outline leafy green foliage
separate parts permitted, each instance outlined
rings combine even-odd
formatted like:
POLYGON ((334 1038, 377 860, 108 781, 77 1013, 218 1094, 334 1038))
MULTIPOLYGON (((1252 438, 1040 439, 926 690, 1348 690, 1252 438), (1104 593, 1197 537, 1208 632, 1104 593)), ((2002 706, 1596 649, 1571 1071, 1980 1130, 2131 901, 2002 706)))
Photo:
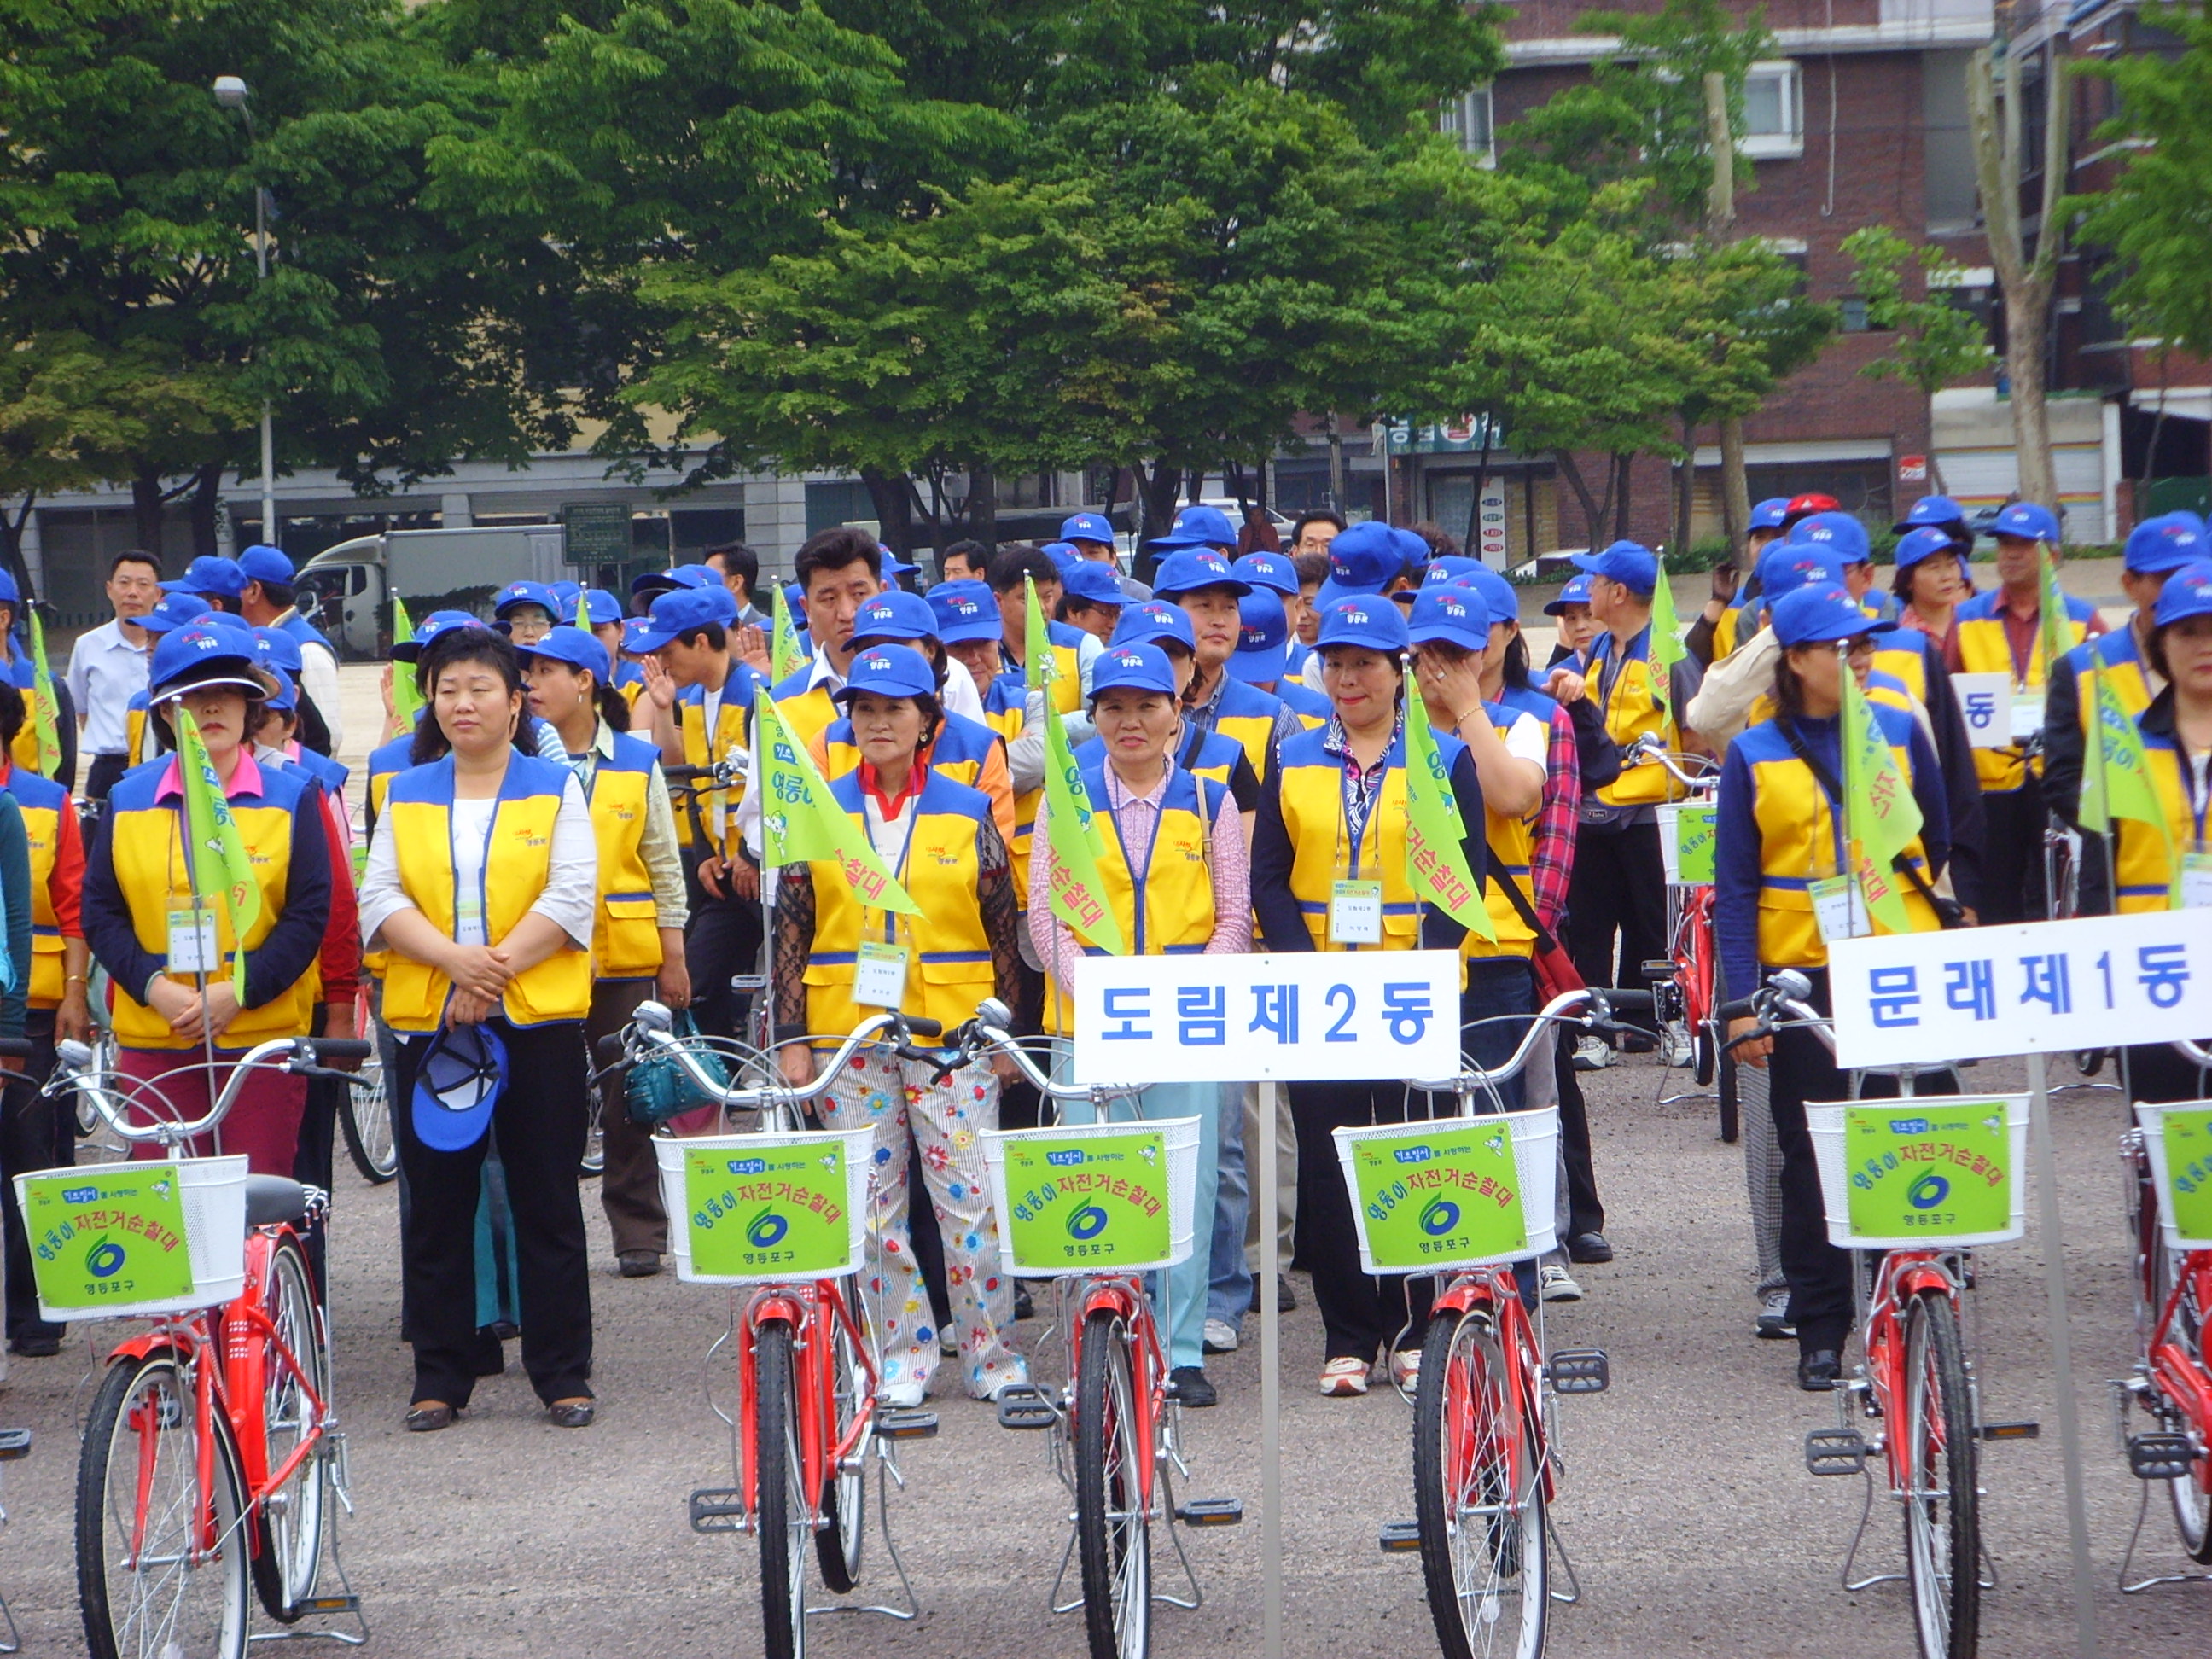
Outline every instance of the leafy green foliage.
POLYGON ((1884 224, 1862 228, 1844 240, 1840 249, 1854 264, 1856 285, 1865 303, 1869 328, 1898 335, 1891 351, 1862 367, 1861 373, 1871 378, 1902 378, 1914 384, 1925 397, 1984 369, 1994 358, 1984 329, 1976 318, 1929 291, 1926 298, 1911 298, 1908 270, 1917 263, 1923 284, 1953 261, 1953 256, 1934 246, 1915 250, 1900 234, 1884 224))

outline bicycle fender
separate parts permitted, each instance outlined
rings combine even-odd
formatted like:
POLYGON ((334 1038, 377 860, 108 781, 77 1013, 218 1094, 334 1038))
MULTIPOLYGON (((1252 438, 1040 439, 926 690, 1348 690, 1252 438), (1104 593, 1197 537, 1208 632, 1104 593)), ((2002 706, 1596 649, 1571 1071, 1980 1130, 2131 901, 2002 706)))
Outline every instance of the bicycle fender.
POLYGON ((183 1359, 191 1359, 200 1346, 199 1340, 190 1328, 179 1325, 143 1333, 118 1344, 109 1352, 108 1364, 125 1358, 143 1361, 156 1350, 173 1348, 183 1359))

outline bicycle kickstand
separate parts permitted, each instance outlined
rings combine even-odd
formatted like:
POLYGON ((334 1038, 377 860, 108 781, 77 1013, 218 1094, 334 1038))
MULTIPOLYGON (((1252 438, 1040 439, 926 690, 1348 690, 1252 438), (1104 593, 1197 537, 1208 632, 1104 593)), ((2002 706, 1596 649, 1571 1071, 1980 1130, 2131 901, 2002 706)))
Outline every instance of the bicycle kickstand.
POLYGON ((247 1640, 252 1644, 327 1640, 354 1649, 366 1644, 371 1633, 358 1593, 354 1589, 343 1565, 338 1539, 341 1516, 354 1514, 343 1435, 333 1421, 316 1454, 328 1463, 331 1494, 338 1499, 338 1507, 328 1510, 323 1540, 324 1571, 336 1577, 339 1588, 334 1592, 321 1589, 299 1605, 301 1618, 350 1620, 352 1628, 308 1629, 295 1624, 276 1631, 252 1632, 247 1640))

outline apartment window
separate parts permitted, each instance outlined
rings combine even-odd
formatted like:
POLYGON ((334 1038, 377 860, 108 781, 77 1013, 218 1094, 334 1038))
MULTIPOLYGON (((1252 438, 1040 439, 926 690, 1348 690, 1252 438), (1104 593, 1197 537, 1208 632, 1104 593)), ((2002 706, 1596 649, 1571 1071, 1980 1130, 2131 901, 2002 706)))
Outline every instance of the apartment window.
POLYGON ((1439 130, 1454 138, 1459 148, 1487 166, 1495 161, 1492 88, 1486 84, 1439 106, 1439 130))
POLYGON ((1867 301, 1862 296, 1845 296, 1839 301, 1840 320, 1840 332, 1854 333, 1869 331, 1869 326, 1867 301))
POLYGON ((1785 60, 1754 64, 1747 73, 1744 94, 1744 154, 1754 159, 1793 158, 1802 155, 1803 131, 1801 78, 1796 63, 1785 60))

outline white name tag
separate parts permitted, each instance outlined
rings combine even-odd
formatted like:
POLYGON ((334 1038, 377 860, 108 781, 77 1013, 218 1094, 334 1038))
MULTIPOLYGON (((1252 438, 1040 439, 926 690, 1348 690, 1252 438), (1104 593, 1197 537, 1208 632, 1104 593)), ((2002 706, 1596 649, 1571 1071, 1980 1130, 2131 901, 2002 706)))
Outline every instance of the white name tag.
POLYGON ((184 974, 212 974, 220 968, 222 959, 216 915, 210 909, 179 906, 168 910, 167 964, 171 972, 184 974))
POLYGON ((1857 881, 1847 875, 1814 881, 1809 889, 1817 924, 1824 943, 1832 945, 1840 940, 1866 936, 1871 932, 1857 881))
POLYGON ((2184 854, 2180 875, 2180 889, 2183 908, 2212 908, 2212 852, 2192 852, 2184 854))
POLYGON ((2014 691, 2011 699, 2010 732, 2014 743, 2024 743, 2042 731, 2045 699, 2043 689, 2014 691))
POLYGON ((1376 945, 1382 943, 1382 883, 1378 880, 1342 880, 1333 883, 1328 930, 1330 943, 1348 945, 1376 945))
POLYGON ((857 1005, 884 1008, 896 1008, 902 1006, 910 954, 905 948, 879 941, 863 941, 857 954, 854 997, 857 1005))

